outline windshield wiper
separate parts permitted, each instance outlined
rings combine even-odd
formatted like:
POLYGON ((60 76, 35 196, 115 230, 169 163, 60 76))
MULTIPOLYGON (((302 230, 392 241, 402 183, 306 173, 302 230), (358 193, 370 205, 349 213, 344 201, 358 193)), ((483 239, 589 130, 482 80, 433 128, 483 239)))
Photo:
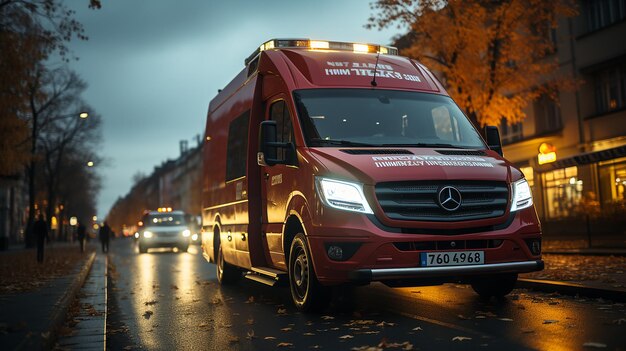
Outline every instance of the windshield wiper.
POLYGON ((346 140, 332 139, 311 138, 310 141, 316 144, 316 146, 326 144, 324 145, 329 145, 352 146, 373 147, 380 146, 366 143, 355 142, 346 140))
MULTIPOLYGON (((405 143, 407 144, 401 143, 403 144, 382 144, 378 146, 395 147, 424 147, 445 148, 464 149, 468 149, 468 147, 464 147, 456 145, 444 143, 405 143)), ((469 149, 473 149, 475 148, 471 148, 469 149)))

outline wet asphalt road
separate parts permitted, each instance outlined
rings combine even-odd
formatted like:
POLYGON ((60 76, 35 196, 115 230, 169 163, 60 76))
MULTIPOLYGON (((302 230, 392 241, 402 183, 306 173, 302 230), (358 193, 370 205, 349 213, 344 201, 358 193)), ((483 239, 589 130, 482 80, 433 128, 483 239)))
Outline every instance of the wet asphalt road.
POLYGON ((187 254, 163 249, 140 255, 131 240, 120 240, 113 242, 109 255, 110 264, 107 348, 113 350, 131 349, 166 350, 268 350, 277 349, 376 350, 376 348, 394 350, 456 350, 479 349, 508 350, 626 350, 626 305, 606 301, 550 295, 517 289, 506 299, 485 301, 478 298, 469 286, 448 284, 442 286, 392 289, 378 283, 356 289, 352 296, 353 305, 338 300, 333 307, 319 314, 300 314, 291 304, 287 287, 272 288, 244 279, 235 286, 220 286, 216 281, 215 266, 204 261, 198 246, 191 246, 187 254))

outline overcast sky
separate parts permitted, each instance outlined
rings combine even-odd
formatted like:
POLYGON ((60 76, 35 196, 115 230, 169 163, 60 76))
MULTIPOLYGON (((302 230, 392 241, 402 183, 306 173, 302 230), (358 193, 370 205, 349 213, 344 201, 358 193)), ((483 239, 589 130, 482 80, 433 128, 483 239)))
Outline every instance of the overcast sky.
POLYGON ((84 25, 89 41, 74 40, 69 47, 80 60, 69 64, 90 85, 83 98, 103 117, 103 143, 101 153, 108 161, 98 169, 103 176, 103 187, 98 200, 98 216, 104 216, 118 197, 126 195, 132 186, 132 176, 138 172, 149 174, 164 161, 179 157, 179 140, 189 140, 189 147, 196 147, 195 135, 202 134, 209 102, 243 67, 243 61, 263 42, 272 38, 306 38, 388 44, 399 31, 395 28, 382 31, 365 29, 364 25, 371 13, 368 0, 264 1, 226 0, 222 1, 204 0, 167 1, 163 0, 130 0, 102 1, 102 10, 88 10, 88 1, 65 0, 66 5, 77 11, 77 19, 84 25))

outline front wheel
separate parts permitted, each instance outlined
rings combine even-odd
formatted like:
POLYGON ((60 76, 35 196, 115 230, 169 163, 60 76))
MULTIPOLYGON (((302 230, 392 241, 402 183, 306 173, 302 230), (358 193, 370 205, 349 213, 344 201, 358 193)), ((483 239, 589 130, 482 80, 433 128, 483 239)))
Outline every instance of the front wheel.
POLYGON ((492 297, 501 298, 509 294, 514 289, 517 279, 517 274, 501 274, 503 275, 498 275, 479 277, 472 281, 471 285, 474 291, 480 296, 484 298, 488 298, 492 297))
POLYGON ((304 312, 317 311, 321 310, 329 303, 330 297, 330 289, 321 285, 317 279, 312 263, 311 256, 308 247, 306 238, 303 233, 298 233, 295 237, 291 245, 288 270, 290 289, 293 302, 299 310, 304 312))
POLYGON ((232 284, 238 281, 241 276, 241 271, 236 267, 227 263, 224 259, 222 247, 220 244, 219 248, 216 267, 217 273, 218 282, 221 284, 226 285, 232 284))

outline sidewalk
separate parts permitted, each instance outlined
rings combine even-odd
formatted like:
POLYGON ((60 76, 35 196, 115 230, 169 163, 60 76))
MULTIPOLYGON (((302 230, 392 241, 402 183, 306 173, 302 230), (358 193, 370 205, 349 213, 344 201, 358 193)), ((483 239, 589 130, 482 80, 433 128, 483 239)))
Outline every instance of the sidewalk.
POLYGON ((31 262, 35 260, 35 254, 33 249, 12 250, 0 255, 0 278, 3 283, 0 292, 0 344, 3 350, 36 350, 52 348, 58 327, 65 321, 65 315, 70 304, 83 284, 95 259, 95 253, 92 249, 87 253, 80 255, 77 247, 62 247, 47 247, 44 265, 38 265, 31 262), (43 279, 51 275, 53 279, 47 280, 43 279))
POLYGON ((549 292, 556 292, 568 295, 576 295, 594 298, 603 298, 626 303, 626 248, 586 248, 584 242, 576 241, 560 241, 549 241, 544 244, 543 257, 546 266, 543 271, 519 275, 520 279, 517 286, 520 287, 549 292))

